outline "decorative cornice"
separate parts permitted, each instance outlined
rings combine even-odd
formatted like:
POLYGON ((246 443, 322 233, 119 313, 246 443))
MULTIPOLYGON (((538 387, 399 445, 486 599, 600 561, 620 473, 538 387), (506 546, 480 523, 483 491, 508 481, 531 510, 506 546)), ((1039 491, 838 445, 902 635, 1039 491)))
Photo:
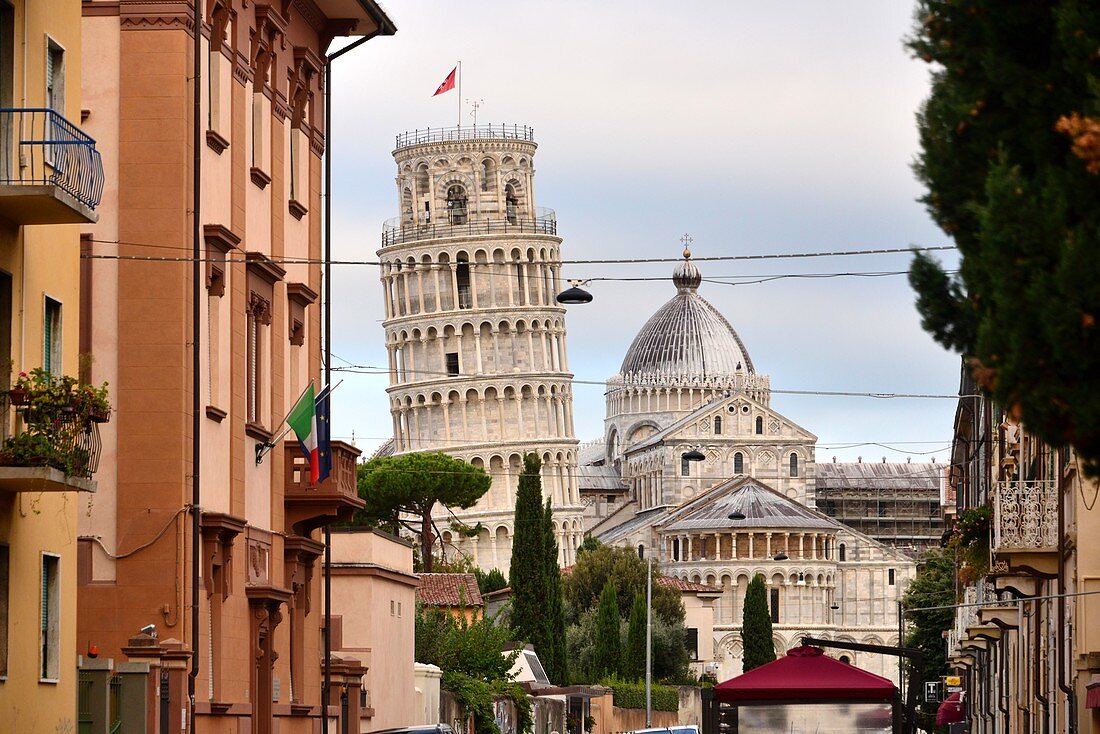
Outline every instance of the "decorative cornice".
POLYGON ((254 166, 250 168, 250 175, 252 183, 254 184, 262 190, 266 188, 271 182, 271 176, 258 167, 254 166))
POLYGON ((215 153, 219 155, 230 146, 230 141, 225 138, 217 132, 213 130, 207 130, 205 136, 207 146, 212 149, 215 153))
POLYGON ((296 220, 300 220, 308 213, 308 209, 303 204, 292 198, 288 203, 288 211, 296 220))
POLYGON ((113 2, 82 2, 82 17, 88 17, 118 16, 120 12, 119 3, 117 0, 113 2))
POLYGON ((262 253, 254 251, 246 251, 245 255, 246 259, 246 266, 250 272, 253 272, 265 281, 272 285, 276 282, 282 280, 287 273, 284 269, 262 253))
POLYGON ((207 244, 216 248, 220 251, 224 253, 236 248, 241 243, 241 238, 235 234, 228 228, 220 224, 208 224, 203 227, 204 238, 207 244))
POLYGON ((288 299, 304 307, 313 303, 318 299, 318 294, 303 283, 295 282, 291 282, 287 284, 287 293, 288 299))

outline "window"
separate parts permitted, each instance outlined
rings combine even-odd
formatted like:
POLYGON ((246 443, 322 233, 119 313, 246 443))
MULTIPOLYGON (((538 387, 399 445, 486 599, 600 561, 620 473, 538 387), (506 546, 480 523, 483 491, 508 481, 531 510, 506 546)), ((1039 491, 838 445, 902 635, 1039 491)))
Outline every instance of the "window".
POLYGON ((60 599, 59 557, 43 553, 41 571, 40 626, 40 645, 41 655, 40 678, 46 680, 57 680, 59 676, 59 631, 60 599))
POLYGON ((506 218, 508 223, 515 224, 518 220, 518 199, 513 185, 509 184, 505 186, 506 198, 506 218))
POLYGON ((698 646, 698 628, 685 628, 685 646, 691 656, 691 661, 699 661, 698 646))
POLYGON ((62 338, 61 303, 47 296, 44 301, 43 336, 43 370, 59 376, 62 372, 62 338))
POLYGON ((65 72, 64 49, 52 39, 48 39, 47 43, 46 64, 46 106, 51 109, 63 115, 65 110, 65 72))
POLYGON ((644 545, 640 544, 637 547, 637 551, 639 559, 644 559, 645 555, 645 550, 644 545))
POLYGON ((9 596, 8 592, 9 580, 9 549, 7 545, 0 545, 0 677, 7 677, 7 669, 8 633, 9 625, 9 596))
POLYGON ((250 307, 246 315, 246 404, 247 421, 251 423, 260 423, 261 413, 262 344, 263 331, 262 326, 262 307, 254 302, 250 307))
POLYGON ((839 561, 843 562, 846 561, 846 546, 842 542, 839 546, 839 561))
POLYGON ((448 376, 455 376, 459 375, 459 356, 457 352, 449 352, 445 354, 445 362, 446 372, 448 376))
POLYGON ((467 199, 465 189, 459 185, 453 185, 448 188, 447 195, 447 207, 450 224, 454 225, 467 223, 467 199))
POLYGON ((612 494, 608 494, 610 495, 606 495, 606 502, 609 504, 614 504, 617 500, 617 496, 612 494))
MULTIPOLYGON (((262 92, 253 93, 251 137, 251 166, 262 169, 264 160, 264 129, 263 122, 265 117, 264 110, 264 96, 262 92)), ((256 79, 257 86, 262 86, 262 80, 256 79)))
POLYGON ((722 431, 722 420, 721 416, 716 416, 714 419, 714 435, 721 435, 722 431))
POLYGON ((739 475, 744 473, 744 462, 743 453, 738 452, 734 454, 734 468, 733 470, 735 475, 739 475))
POLYGON ((770 588, 770 603, 771 621, 774 623, 779 623, 780 619, 780 607, 779 594, 780 590, 777 588, 770 588))
POLYGON ((888 569, 888 585, 895 585, 896 580, 895 573, 895 569, 891 568, 892 569, 888 569))
POLYGON ((688 459, 686 454, 681 454, 681 476, 690 476, 690 460, 688 459))
POLYGON ((467 309, 472 308, 471 283, 469 263, 463 259, 458 259, 455 272, 458 295, 458 307, 461 309, 467 309))
POLYGON ((759 434, 763 434, 763 417, 757 416, 755 421, 755 433, 759 435, 759 434))
POLYGON ((791 453, 789 457, 789 471, 790 477, 799 477, 798 461, 798 457, 796 453, 791 453))

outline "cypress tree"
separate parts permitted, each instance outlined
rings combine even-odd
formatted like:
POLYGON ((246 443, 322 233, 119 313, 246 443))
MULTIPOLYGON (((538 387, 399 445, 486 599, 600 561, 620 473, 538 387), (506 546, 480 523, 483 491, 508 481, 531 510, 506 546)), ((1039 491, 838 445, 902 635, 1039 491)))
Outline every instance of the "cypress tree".
POLYGON ((544 552, 543 579, 545 587, 545 613, 547 618, 548 648, 544 657, 540 657, 551 681, 563 685, 568 683, 568 664, 561 578, 558 562, 558 546, 553 528, 551 499, 546 498, 543 519, 544 552))
POLYGON ((1097 83, 1096 50, 1100 45, 1100 14, 1089 0, 990 3, 973 0, 919 0, 909 49, 932 66, 932 89, 918 117, 922 150, 914 169, 928 190, 922 199, 939 227, 954 239, 960 254, 958 273, 951 274, 929 256, 917 255, 909 272, 923 326, 942 345, 963 355, 977 384, 1048 445, 1074 445, 1087 473, 1100 474, 1100 260, 1100 206, 1100 87, 1097 83))
POLYGON ((624 677, 628 680, 642 680, 645 676, 646 617, 646 604, 645 597, 640 593, 636 593, 629 619, 627 646, 624 656, 624 677))
POLYGON ((743 673, 753 669, 776 659, 772 630, 771 618, 763 576, 758 573, 747 587, 745 598, 741 633, 744 651, 743 658, 743 673))
POLYGON ((524 460, 524 467, 519 479, 515 512, 510 577, 512 581, 512 624, 518 638, 533 645, 541 660, 545 661, 551 648, 549 641, 544 578, 545 572, 545 544, 540 474, 541 462, 536 454, 528 454, 524 460))
POLYGON ((620 620, 617 597, 617 590, 614 582, 608 581, 605 585, 600 597, 598 608, 593 677, 597 679, 618 674, 621 662, 620 620))

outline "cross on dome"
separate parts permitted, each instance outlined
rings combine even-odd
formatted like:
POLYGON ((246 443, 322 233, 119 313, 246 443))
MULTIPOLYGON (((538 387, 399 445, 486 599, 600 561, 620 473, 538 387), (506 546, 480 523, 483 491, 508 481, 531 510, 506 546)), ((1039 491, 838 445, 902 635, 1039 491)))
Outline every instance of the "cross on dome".
POLYGON ((684 245, 683 256, 686 259, 690 259, 691 255, 690 246, 694 240, 688 233, 686 233, 678 240, 684 245))

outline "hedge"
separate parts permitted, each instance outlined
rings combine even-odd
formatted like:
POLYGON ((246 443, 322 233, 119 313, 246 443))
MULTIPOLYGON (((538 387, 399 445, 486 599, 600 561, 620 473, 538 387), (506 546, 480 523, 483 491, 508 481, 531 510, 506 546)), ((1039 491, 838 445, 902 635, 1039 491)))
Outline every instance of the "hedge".
MULTIPOLYGON (((613 700, 614 706, 622 708, 645 709, 645 687, 643 683, 629 683, 611 679, 600 683, 613 689, 613 700)), ((679 691, 675 687, 659 685, 651 685, 651 704, 653 710, 676 712, 679 708, 679 691)))

